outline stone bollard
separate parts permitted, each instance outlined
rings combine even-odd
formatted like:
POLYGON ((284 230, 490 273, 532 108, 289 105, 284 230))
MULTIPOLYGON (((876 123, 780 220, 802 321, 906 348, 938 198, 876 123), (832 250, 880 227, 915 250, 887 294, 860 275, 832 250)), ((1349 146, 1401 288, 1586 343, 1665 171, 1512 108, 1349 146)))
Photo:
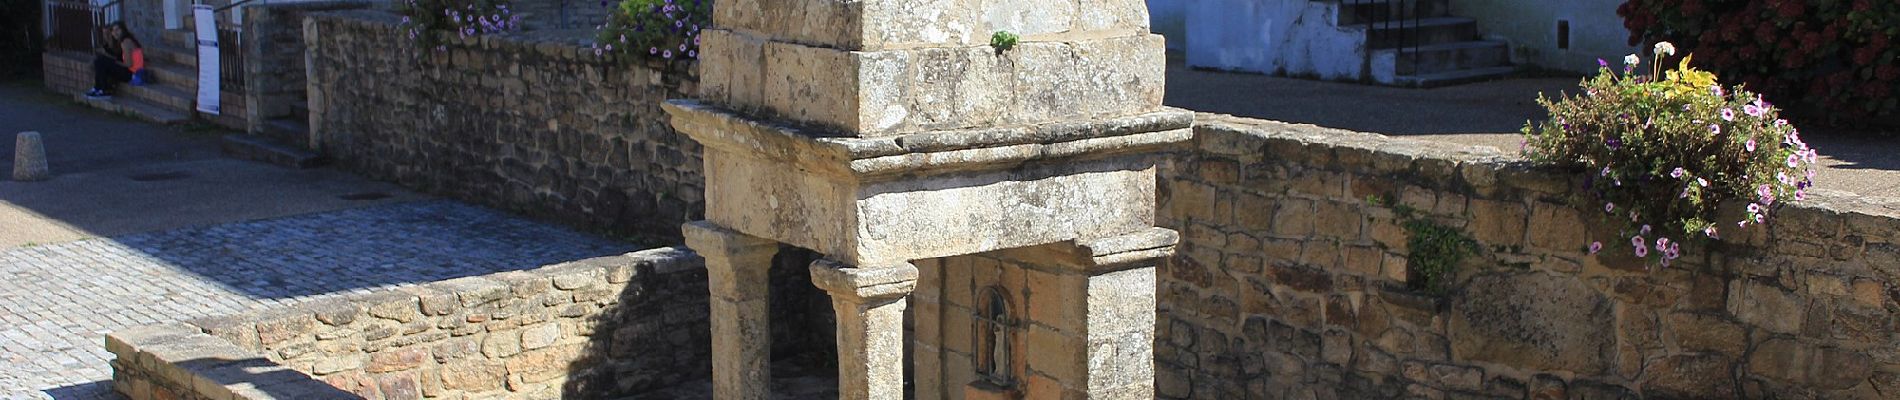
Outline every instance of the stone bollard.
POLYGON ((16 140, 15 164, 13 172, 13 179, 17 181, 40 181, 50 178, 50 174, 41 137, 38 132, 22 132, 17 135, 16 140))

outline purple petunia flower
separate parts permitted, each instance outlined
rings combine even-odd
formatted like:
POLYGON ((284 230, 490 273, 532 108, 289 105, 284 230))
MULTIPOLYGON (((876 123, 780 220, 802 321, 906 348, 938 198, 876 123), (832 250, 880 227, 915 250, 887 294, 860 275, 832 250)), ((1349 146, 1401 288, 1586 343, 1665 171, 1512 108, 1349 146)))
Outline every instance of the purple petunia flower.
POLYGON ((1647 235, 1651 233, 1651 226, 1646 224, 1641 227, 1639 231, 1641 235, 1647 235))
POLYGON ((1733 121, 1735 114, 1733 110, 1728 108, 1724 108, 1721 112, 1722 118, 1726 121, 1733 121))
POLYGON ((1718 135, 1722 133, 1722 127, 1718 124, 1710 124, 1709 129, 1712 134, 1718 135))
POLYGON ((1593 242, 1588 246, 1588 252, 1590 255, 1594 255, 1598 253, 1602 250, 1603 246, 1601 242, 1593 242))
POLYGON ((1667 238, 1658 238, 1655 243, 1656 251, 1667 251, 1670 247, 1670 240, 1667 238))
POLYGON ((1760 118, 1765 114, 1765 108, 1752 104, 1748 105, 1744 106, 1744 113, 1750 116, 1760 118))
POLYGON ((1715 225, 1711 225, 1707 227, 1703 231, 1707 237, 1714 239, 1719 239, 1717 227, 1715 225))
POLYGON ((1672 178, 1680 178, 1687 172, 1682 168, 1677 166, 1670 174, 1672 178))
POLYGON ((1615 206, 1613 203, 1606 203, 1604 207, 1604 209, 1606 213, 1610 213, 1614 212, 1615 206))
POLYGON ((1757 147, 1757 143, 1755 139, 1751 137, 1745 143, 1745 149, 1749 152, 1754 152, 1757 147))

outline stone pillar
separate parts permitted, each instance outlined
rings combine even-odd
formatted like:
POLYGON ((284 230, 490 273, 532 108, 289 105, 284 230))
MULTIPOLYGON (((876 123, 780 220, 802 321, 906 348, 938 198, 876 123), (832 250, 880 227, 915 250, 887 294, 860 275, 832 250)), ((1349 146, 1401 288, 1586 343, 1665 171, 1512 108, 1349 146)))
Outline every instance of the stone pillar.
POLYGON ((703 257, 708 273, 711 315, 714 399, 754 400, 768 399, 771 384, 769 306, 769 283, 768 272, 778 248, 777 242, 735 232, 704 221, 685 224, 683 230, 687 245, 703 257))
POLYGON ((815 285, 831 294, 836 315, 839 365, 839 398, 843 400, 900 400, 904 394, 904 331, 903 322, 908 296, 914 288, 919 274, 915 266, 905 262, 887 266, 858 268, 828 260, 819 260, 811 266, 812 279, 815 285))
POLYGON ((14 159, 13 179, 17 181, 38 181, 50 178, 50 174, 41 137, 39 132, 20 132, 16 138, 16 153, 14 159))
POLYGON ((1157 290, 1156 267, 1173 253, 1179 234, 1165 228, 1154 228, 1109 238, 1078 241, 998 253, 998 257, 1034 267, 1027 270, 1029 305, 1026 356, 1029 384, 1024 390, 1024 398, 1150 399, 1154 397, 1153 341, 1155 336, 1157 290), (1035 384, 1038 380, 1054 384, 1035 384))

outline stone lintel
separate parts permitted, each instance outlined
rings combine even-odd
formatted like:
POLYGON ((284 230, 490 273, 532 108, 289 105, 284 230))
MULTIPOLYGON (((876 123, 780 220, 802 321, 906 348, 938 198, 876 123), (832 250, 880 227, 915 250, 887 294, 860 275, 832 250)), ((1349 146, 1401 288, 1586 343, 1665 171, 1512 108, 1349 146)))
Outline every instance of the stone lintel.
POLYGON ((838 137, 827 131, 796 127, 778 122, 758 119, 729 109, 692 100, 673 100, 664 105, 675 127, 705 146, 760 160, 790 164, 831 175, 866 180, 888 176, 1007 169, 1032 161, 1051 161, 1158 151, 1192 138, 1193 112, 1170 108, 1129 116, 1097 120, 1002 127, 922 132, 903 136, 874 138, 838 137))
POLYGON ((919 271, 915 266, 907 262, 900 262, 878 267, 857 267, 826 259, 814 261, 810 268, 814 285, 832 294, 835 299, 860 302, 894 299, 906 296, 912 292, 919 276, 919 271))
POLYGON ((1176 231, 1165 228, 1154 227, 1122 235, 1091 239, 1081 239, 1045 245, 1005 250, 994 254, 999 257, 1016 261, 1028 266, 1052 266, 1052 272, 1068 272, 1086 275, 1096 275, 1135 268, 1152 267, 1159 261, 1173 255, 1180 238, 1176 231))

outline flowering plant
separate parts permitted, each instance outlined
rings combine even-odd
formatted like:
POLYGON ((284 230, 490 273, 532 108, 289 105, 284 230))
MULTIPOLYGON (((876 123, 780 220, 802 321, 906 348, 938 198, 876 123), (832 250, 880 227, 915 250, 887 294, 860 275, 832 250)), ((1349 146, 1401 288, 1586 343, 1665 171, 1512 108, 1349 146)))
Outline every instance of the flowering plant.
MULTIPOLYGON (((1524 127, 1526 156, 1534 161, 1585 168, 1587 192, 1599 202, 1605 218, 1623 223, 1620 238, 1627 238, 1635 257, 1647 259, 1653 253, 1664 267, 1680 256, 1679 243, 1717 238, 1723 231, 1766 222, 1776 201, 1804 200, 1811 185, 1817 153, 1803 142, 1797 129, 1778 116, 1780 111, 1757 94, 1740 87, 1724 88, 1713 74, 1690 67, 1692 57, 1684 57, 1678 67, 1668 70, 1659 65, 1638 72, 1642 57, 1630 55, 1621 73, 1611 71, 1607 61, 1596 77, 1582 81, 1583 94, 1538 99, 1549 111, 1552 119, 1524 127), (1732 199, 1746 202, 1746 214, 1738 221, 1716 221, 1717 206, 1732 199)), ((1666 42, 1656 45, 1656 60, 1675 54, 1674 46, 1666 42)), ((1601 241, 1588 244, 1591 255, 1605 249, 1601 241)))
POLYGON ((1845 124, 1900 118, 1900 28, 1900 2, 1889 0, 1627 0, 1617 9, 1630 33, 1630 45, 1662 40, 1673 41, 1701 54, 1704 66, 1726 80, 1736 81, 1779 99, 1790 99, 1798 112, 1810 112, 1845 124))
POLYGON ((625 61, 642 57, 667 61, 698 59, 701 28, 710 25, 711 2, 707 0, 622 0, 610 14, 607 23, 597 28, 593 51, 598 56, 624 54, 636 56, 620 58, 625 61))
POLYGON ((405 30, 406 36, 423 48, 433 48, 439 51, 444 49, 436 32, 453 32, 458 36, 464 38, 481 35, 520 30, 522 17, 508 9, 509 2, 505 0, 406 0, 397 8, 402 17, 401 27, 405 30))

